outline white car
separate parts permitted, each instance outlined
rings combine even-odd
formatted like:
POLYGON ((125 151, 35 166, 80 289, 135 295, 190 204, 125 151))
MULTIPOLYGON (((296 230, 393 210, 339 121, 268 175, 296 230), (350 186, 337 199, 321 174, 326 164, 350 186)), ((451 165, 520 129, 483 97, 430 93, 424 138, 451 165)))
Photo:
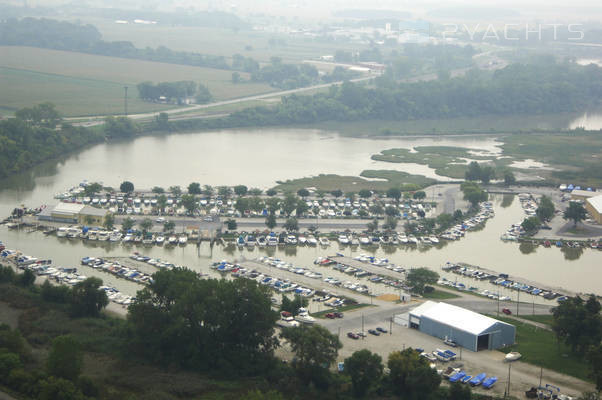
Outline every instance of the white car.
POLYGON ((167 220, 163 217, 160 217, 156 219, 156 222, 159 223, 163 223, 167 220))

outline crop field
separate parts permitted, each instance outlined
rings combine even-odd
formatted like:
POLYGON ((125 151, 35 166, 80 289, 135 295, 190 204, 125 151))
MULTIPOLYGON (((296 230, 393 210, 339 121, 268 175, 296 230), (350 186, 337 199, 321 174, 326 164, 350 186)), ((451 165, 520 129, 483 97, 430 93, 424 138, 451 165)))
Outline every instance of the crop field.
POLYGON ((228 58, 237 53, 247 57, 252 57, 261 62, 268 62, 272 56, 277 56, 288 62, 299 62, 305 59, 316 58, 322 55, 334 55, 336 50, 349 50, 357 51, 362 50, 364 46, 342 42, 328 42, 316 40, 312 38, 298 37, 285 34, 248 30, 235 31, 227 29, 192 27, 174 27, 161 25, 123 24, 117 24, 112 21, 95 19, 88 21, 99 29, 105 41, 116 41, 123 40, 130 41, 137 47, 153 47, 164 46, 173 50, 190 51, 213 55, 220 55, 228 58))
POLYGON ((108 114, 123 113, 123 86, 127 85, 131 88, 128 92, 128 111, 131 113, 153 111, 169 108, 171 106, 142 102, 138 97, 135 85, 143 81, 162 82, 169 81, 190 80, 207 85, 216 100, 222 100, 269 92, 275 90, 268 85, 247 83, 235 84, 231 83, 231 72, 223 70, 126 59, 77 53, 25 47, 0 46, 0 75, 0 114, 8 114, 17 109, 30 106, 45 101, 50 101, 56 104, 59 111, 68 116, 108 114))

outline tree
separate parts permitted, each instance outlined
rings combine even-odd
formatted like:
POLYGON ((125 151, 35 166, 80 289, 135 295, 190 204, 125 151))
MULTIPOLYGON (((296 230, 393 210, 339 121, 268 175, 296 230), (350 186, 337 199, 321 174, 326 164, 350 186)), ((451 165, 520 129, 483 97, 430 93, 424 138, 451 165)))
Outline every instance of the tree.
POLYGON ((204 185, 203 188, 203 194, 207 196, 212 196, 214 192, 214 191, 213 187, 209 185, 204 185))
POLYGON ((158 114, 160 115, 155 116, 154 125, 155 129, 161 131, 170 131, 169 119, 169 115, 165 112, 162 112, 158 114))
POLYGON ((135 223, 135 222, 132 218, 128 217, 122 222, 122 232, 125 233, 126 233, 134 227, 135 223))
POLYGON ((342 197, 343 193, 340 189, 336 189, 332 191, 331 190, 331 195, 335 197, 336 198, 342 197))
POLYGON ((591 371, 590 376, 594 381, 596 385, 596 389, 601 392, 602 388, 602 344, 598 343, 597 345, 591 345, 586 355, 586 359, 589 363, 591 367, 591 371))
POLYGON ((358 193, 361 198, 370 198, 372 196, 372 192, 370 190, 366 189, 363 189, 358 192, 360 193, 358 193))
POLYGON ((93 277, 85 279, 84 281, 78 283, 73 287, 72 292, 71 311, 74 316, 79 317, 97 317, 102 309, 108 305, 108 298, 105 291, 99 289, 103 282, 98 278, 93 277))
POLYGON ((240 73, 235 71, 235 72, 232 73, 231 77, 232 83, 237 84, 241 81, 241 77, 240 73))
POLYGON ((304 200, 300 199, 297 202, 295 210, 296 216, 299 217, 303 216, 309 209, 309 207, 308 205, 304 200))
POLYGON ((50 376, 45 379, 41 380, 39 384, 39 394, 37 398, 40 400, 54 400, 58 399, 65 400, 84 400, 84 397, 80 390, 76 387, 74 383, 68 380, 51 376, 50 376))
POLYGON ((387 197, 395 199, 396 202, 399 202, 399 200, 401 197, 402 196, 401 189, 394 187, 393 187, 387 190, 387 197))
POLYGON ((266 191, 266 195, 270 196, 271 197, 276 195, 277 193, 277 191, 275 189, 271 188, 266 191))
POLYGON ((181 203, 187 211, 189 214, 193 214, 198 208, 198 204, 197 200, 194 195, 190 194, 183 194, 181 198, 181 203))
POLYGON ((146 235, 153 225, 153 222, 148 218, 146 218, 138 223, 144 235, 146 235))
POLYGON ((476 181, 480 179, 481 177, 481 168, 479 164, 475 161, 471 161, 473 162, 469 163, 467 171, 465 173, 465 179, 468 181, 476 181))
POLYGON ((259 196, 264 192, 261 189, 257 188, 251 188, 248 193, 253 196, 259 196))
POLYGON ((163 227, 163 231, 166 232, 172 232, 175 228, 175 223, 172 221, 168 221, 164 223, 163 227))
POLYGON ((274 214, 271 211, 266 218, 265 223, 266 226, 271 230, 275 227, 277 226, 276 218, 274 214))
POLYGON ((471 400, 471 391, 470 386, 463 384, 459 382, 455 382, 450 384, 448 399, 451 400, 471 400))
POLYGON ((167 205, 167 197, 164 195, 162 194, 157 197, 157 206, 161 212, 164 212, 167 205))
POLYGON ((223 197, 224 199, 228 199, 232 194, 232 190, 230 187, 226 186, 222 186, 218 187, 218 195, 223 197))
POLYGON ((49 375, 74 381, 77 379, 81 372, 83 364, 83 355, 79 344, 73 337, 64 335, 65 336, 59 336, 54 339, 47 359, 47 370, 49 375))
POLYGON ((454 211, 453 216, 454 221, 461 221, 463 218, 463 214, 461 210, 458 209, 454 211))
POLYGON ((552 309, 553 319, 552 328, 559 340, 571 347, 572 351, 582 354, 586 352, 590 347, 599 345, 602 338, 602 318, 600 315, 600 303, 593 295, 585 302, 579 297, 571 297, 561 303, 556 307, 552 309))
POLYGON ((480 202, 487 201, 488 197, 488 193, 481 189, 481 188, 478 184, 471 182, 465 182, 461 184, 461 189, 464 194, 464 199, 469 201, 472 207, 476 208, 480 202))
POLYGON ((113 214, 109 213, 105 216, 103 223, 103 227, 108 230, 113 230, 115 221, 113 214))
POLYGON ((234 205, 234 208, 243 216, 245 211, 250 209, 249 206, 249 199, 244 197, 239 197, 236 201, 234 205))
POLYGON ((234 193, 239 196, 243 196, 247 194, 248 190, 247 186, 243 185, 238 185, 234 187, 234 193))
POLYGON ((379 204, 373 204, 369 209, 370 212, 375 215, 379 215, 383 214, 384 211, 383 207, 379 204))
POLYGON ((425 268, 413 268, 407 273, 406 280, 407 284, 411 287, 413 291, 419 294, 423 294, 425 285, 431 285, 436 283, 439 278, 438 273, 429 269, 425 268))
POLYGON ((235 231, 237 228, 237 224, 236 220, 232 219, 228 219, 226 222, 227 229, 230 231, 235 231))
POLYGON ((43 127, 51 129, 55 129, 58 124, 62 121, 60 114, 56 111, 54 103, 46 102, 34 106, 33 108, 24 108, 19 110, 15 113, 15 117, 23 121, 25 121, 35 126, 43 127))
POLYGON ((153 282, 136 294, 137 301, 128 308, 129 351, 163 365, 173 365, 201 371, 237 371, 237 375, 258 374, 272 363, 274 350, 277 344, 274 329, 278 314, 271 309, 270 292, 268 288, 253 281, 244 279, 232 280, 199 279, 196 272, 185 268, 175 268, 171 270, 162 269, 153 275, 153 282))
POLYGON ((426 197, 426 193, 423 191, 416 191, 413 195, 413 199, 420 200, 425 199, 426 197))
POLYGON ((555 211, 555 207, 552 201, 549 197, 544 195, 540 200, 536 213, 537 217, 542 221, 549 221, 554 215, 555 211))
POLYGON ((399 215, 399 212, 397 208, 392 206, 387 206, 385 209, 385 215, 392 217, 395 216, 399 215))
POLYGON ((521 226, 527 233, 528 234, 532 234, 536 232, 539 228, 541 226, 541 222, 537 216, 531 216, 533 217, 525 218, 521 224, 521 226))
POLYGON ((91 197, 102 190, 102 185, 99 183, 95 182, 90 184, 89 184, 84 187, 84 195, 88 197, 91 197))
POLYGON ((182 189, 177 185, 173 185, 175 186, 171 186, 168 188, 169 192, 173 194, 173 196, 178 197, 180 197, 182 193, 182 189))
POLYGON ((389 376, 395 392, 403 396, 404 399, 421 399, 430 398, 431 394, 435 392, 441 383, 441 379, 435 370, 431 368, 427 360, 419 355, 420 354, 410 347, 402 351, 397 351, 390 353, 387 364, 390 371, 389 376))
POLYGON ((350 376, 352 382, 354 395, 357 397, 363 397, 368 393, 378 386, 383 373, 383 369, 382 358, 377 354, 373 353, 366 349, 355 352, 349 357, 344 360, 344 373, 350 376))
POLYGON ((300 296, 296 294, 292 300, 287 297, 289 296, 284 295, 281 302, 280 311, 284 311, 289 312, 294 315, 298 314, 300 308, 307 307, 308 303, 308 299, 300 296))
POLYGON ((579 222, 587 218, 587 212, 585 208, 579 203, 571 201, 568 208, 564 211, 563 218, 566 220, 572 220, 574 223, 575 228, 579 222))
POLYGON ((308 190, 304 188, 297 190, 297 195, 303 198, 308 197, 310 194, 308 190))
POLYGON ((333 334, 325 328, 320 325, 313 325, 309 327, 304 326, 291 328, 283 328, 280 337, 287 340, 296 356, 297 360, 297 366, 301 368, 310 368, 323 369, 327 370, 330 365, 335 362, 339 349, 343 347, 337 335, 333 334))
POLYGON ((391 231, 394 231, 396 228, 398 223, 396 218, 392 216, 387 216, 384 224, 383 225, 383 229, 391 231))
POLYGON ((128 181, 125 181, 120 184, 120 190, 122 193, 126 193, 128 194, 133 192, 134 190, 134 185, 132 182, 128 181))
POLYGON ((493 178, 494 180, 496 176, 494 168, 488 165, 481 168, 481 173, 480 180, 481 180, 483 184, 488 184, 493 178))
POLYGON ((193 195, 197 194, 201 194, 201 187, 200 183, 196 182, 194 182, 189 184, 187 189, 188 193, 193 195))
POLYGON ((510 186, 516 184, 516 178, 513 172, 509 170, 506 170, 504 174, 504 182, 505 186, 510 186))
POLYGON ((22 273, 16 275, 16 283, 21 286, 26 287, 32 287, 35 282, 36 276, 31 270, 27 269, 22 273))
POLYGON ((297 219, 293 217, 289 218, 288 218, 283 226, 287 231, 297 231, 299 228, 297 219))
POLYGON ((371 232, 374 232, 378 230, 378 219, 375 218, 370 222, 367 225, 367 230, 371 232))
POLYGON ((281 206, 282 210, 286 216, 290 216, 297 206, 298 200, 298 198, 294 195, 290 193, 285 196, 285 198, 283 201, 281 206))
POLYGON ((445 230, 452 226, 454 222, 454 218, 451 214, 443 213, 436 217, 436 221, 439 229, 441 231, 445 230))

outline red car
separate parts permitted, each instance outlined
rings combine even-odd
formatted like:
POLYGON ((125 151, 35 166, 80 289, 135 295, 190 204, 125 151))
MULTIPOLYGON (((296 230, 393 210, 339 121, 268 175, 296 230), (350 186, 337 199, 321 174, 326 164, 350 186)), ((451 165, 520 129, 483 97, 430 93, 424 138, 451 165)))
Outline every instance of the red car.
POLYGON ((356 334, 352 332, 348 332, 347 335, 348 337, 352 339, 357 340, 359 339, 359 335, 356 334))
POLYGON ((502 311, 504 314, 511 315, 512 313, 512 311, 511 310, 507 308, 503 308, 502 311))
POLYGON ((325 314, 325 317, 329 319, 335 319, 336 317, 337 316, 333 313, 329 313, 325 314))

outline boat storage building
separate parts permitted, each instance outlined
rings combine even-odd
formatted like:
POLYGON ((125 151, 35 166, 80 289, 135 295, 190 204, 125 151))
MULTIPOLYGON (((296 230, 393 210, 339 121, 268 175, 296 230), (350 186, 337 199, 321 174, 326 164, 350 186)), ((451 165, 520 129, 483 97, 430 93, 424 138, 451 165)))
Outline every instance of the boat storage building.
POLYGON ((109 211, 102 209, 77 203, 68 203, 62 202, 53 207, 47 207, 38 214, 38 219, 44 221, 61 222, 59 223, 100 226, 103 222, 105 217, 109 211))
POLYGON ((457 306, 441 302, 428 301, 409 312, 409 327, 442 339, 449 339, 466 349, 473 351, 497 349, 514 344, 515 338, 515 326, 457 306))
POLYGON ((585 207, 593 219, 598 223, 602 224, 602 194, 597 196, 588 198, 585 203, 585 207))

